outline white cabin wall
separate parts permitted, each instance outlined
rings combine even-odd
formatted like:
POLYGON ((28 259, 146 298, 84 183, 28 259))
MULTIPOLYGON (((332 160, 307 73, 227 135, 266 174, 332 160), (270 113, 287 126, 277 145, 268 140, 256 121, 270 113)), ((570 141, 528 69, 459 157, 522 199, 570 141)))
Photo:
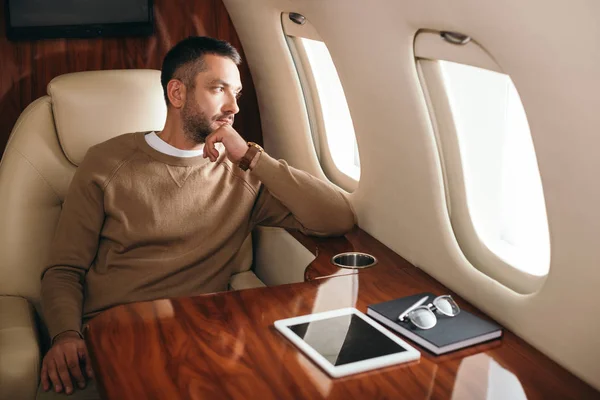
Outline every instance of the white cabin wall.
POLYGON ((323 178, 312 145, 300 87, 281 28, 280 12, 298 12, 306 15, 328 46, 344 87, 355 128, 362 163, 361 180, 351 199, 358 215, 360 227, 452 289, 581 378, 600 389, 600 320, 596 317, 600 300, 600 245, 600 188, 596 176, 600 170, 599 137, 600 49, 598 45, 600 2, 589 0, 562 2, 507 0, 500 2, 423 0, 415 3, 404 0, 363 1, 359 0, 224 0, 242 43, 256 87, 266 149, 270 153, 323 178), (519 295, 476 270, 462 254, 454 237, 447 213, 440 162, 427 109, 415 67, 412 42, 418 29, 453 30, 473 36, 511 77, 521 97, 529 120, 545 194, 551 241, 551 269, 543 288, 531 295, 519 295))

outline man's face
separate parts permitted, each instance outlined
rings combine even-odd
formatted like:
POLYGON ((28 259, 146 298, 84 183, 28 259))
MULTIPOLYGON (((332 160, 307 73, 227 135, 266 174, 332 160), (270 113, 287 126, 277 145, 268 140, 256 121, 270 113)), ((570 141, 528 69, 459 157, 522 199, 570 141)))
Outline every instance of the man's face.
POLYGON ((242 88, 239 71, 234 62, 230 58, 213 55, 204 55, 204 62, 205 70, 197 74, 195 78, 195 87, 187 88, 185 103, 181 111, 184 133, 196 143, 203 143, 208 135, 226 123, 233 124, 235 114, 239 112, 237 102, 242 88))

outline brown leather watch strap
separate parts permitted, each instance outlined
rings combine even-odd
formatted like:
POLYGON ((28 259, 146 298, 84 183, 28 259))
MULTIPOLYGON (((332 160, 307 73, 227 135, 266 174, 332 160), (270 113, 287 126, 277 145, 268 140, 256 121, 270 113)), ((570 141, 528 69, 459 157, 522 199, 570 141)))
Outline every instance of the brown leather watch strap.
POLYGON ((253 143, 249 143, 248 146, 249 146, 247 151, 243 157, 239 162, 238 165, 242 170, 246 171, 249 167, 256 154, 261 151, 259 147, 254 145, 253 143))

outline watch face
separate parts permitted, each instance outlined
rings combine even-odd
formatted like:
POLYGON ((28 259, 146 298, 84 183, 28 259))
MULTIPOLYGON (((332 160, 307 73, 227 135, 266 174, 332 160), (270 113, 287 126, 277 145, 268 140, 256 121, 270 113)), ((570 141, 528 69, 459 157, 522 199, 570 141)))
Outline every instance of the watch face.
POLYGON ((254 142, 248 142, 248 145, 254 147, 260 151, 261 152, 265 151, 264 150, 261 146, 254 142))

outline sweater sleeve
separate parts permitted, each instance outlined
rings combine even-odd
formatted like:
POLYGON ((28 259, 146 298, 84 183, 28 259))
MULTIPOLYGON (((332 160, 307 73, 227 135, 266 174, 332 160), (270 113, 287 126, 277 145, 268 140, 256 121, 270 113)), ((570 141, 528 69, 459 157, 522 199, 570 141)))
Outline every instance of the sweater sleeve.
POLYGON ((329 184, 320 180, 305 172, 291 167, 283 160, 276 160, 263 152, 259 157, 258 161, 251 173, 262 182, 256 202, 251 215, 251 226, 260 225, 297 229, 306 234, 319 236, 340 235, 349 231, 355 224, 355 215, 345 195, 329 184))
POLYGON ((49 261, 42 273, 41 294, 42 309, 51 339, 63 332, 71 330, 81 334, 82 313, 84 296, 83 291, 85 276, 97 253, 100 232, 104 219, 104 212, 102 179, 94 171, 99 168, 90 150, 75 173, 64 202, 52 244, 49 261))

